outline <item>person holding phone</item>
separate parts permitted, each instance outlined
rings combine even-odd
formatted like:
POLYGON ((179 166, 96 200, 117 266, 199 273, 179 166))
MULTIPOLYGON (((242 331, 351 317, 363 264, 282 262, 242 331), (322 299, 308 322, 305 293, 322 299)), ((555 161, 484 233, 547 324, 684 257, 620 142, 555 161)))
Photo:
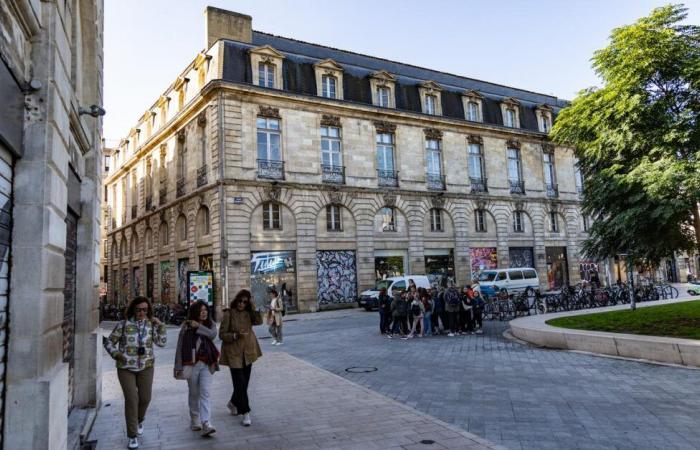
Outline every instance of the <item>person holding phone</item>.
POLYGON ((252 365, 262 354, 258 340, 253 330, 253 326, 263 324, 262 313, 256 309, 250 291, 242 289, 235 296, 230 308, 224 310, 219 336, 223 342, 221 350, 220 364, 230 368, 233 387, 233 392, 227 407, 232 415, 243 415, 242 426, 251 426, 249 398, 247 391, 252 369, 252 365))
POLYGON ((154 358, 153 345, 165 347, 167 339, 166 327, 159 319, 153 316, 153 310, 149 300, 145 297, 138 296, 129 303, 125 313, 126 318, 117 324, 108 338, 103 339, 104 348, 116 362, 117 374, 125 400, 125 418, 127 427, 128 449, 135 449, 139 447, 138 439, 143 433, 143 424, 147 409, 150 404, 154 371, 154 358))

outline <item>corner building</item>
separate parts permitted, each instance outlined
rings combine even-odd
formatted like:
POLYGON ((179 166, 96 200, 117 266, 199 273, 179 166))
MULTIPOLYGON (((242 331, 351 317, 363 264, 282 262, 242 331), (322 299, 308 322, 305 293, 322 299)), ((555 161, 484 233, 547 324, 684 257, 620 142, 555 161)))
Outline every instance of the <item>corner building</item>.
POLYGON ((571 149, 554 146, 546 136, 564 102, 554 97, 254 31, 251 17, 210 7, 205 11, 207 50, 199 54, 145 114, 112 155, 113 170, 106 182, 109 202, 107 253, 110 299, 116 302, 139 292, 154 298, 156 302, 174 302, 186 299, 186 271, 209 266, 214 270, 217 312, 240 288, 252 288, 259 300, 268 284, 285 287, 290 308, 307 311, 354 301, 358 292, 374 285, 377 278, 401 273, 447 275, 463 285, 484 268, 533 266, 538 270, 542 289, 555 289, 565 283, 575 283, 596 265, 580 260, 578 254, 587 224, 580 212, 581 181, 571 149))

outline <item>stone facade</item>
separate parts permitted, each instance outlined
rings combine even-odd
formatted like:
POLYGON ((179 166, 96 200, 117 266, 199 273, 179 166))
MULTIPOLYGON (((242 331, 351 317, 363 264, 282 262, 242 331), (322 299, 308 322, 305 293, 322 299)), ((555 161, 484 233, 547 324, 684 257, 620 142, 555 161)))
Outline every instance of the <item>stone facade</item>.
POLYGON ((359 55, 377 66, 361 77, 350 53, 253 32, 248 23, 239 30, 220 31, 221 24, 239 24, 246 16, 219 17, 229 13, 210 7, 206 16, 222 34, 218 40, 208 34, 209 49, 195 59, 144 116, 160 126, 149 127, 142 121, 120 147, 115 170, 107 180, 111 218, 108 231, 111 299, 124 301, 136 289, 143 293, 144 283, 134 283, 134 268, 153 264, 153 299, 161 301, 160 263, 171 269, 164 283, 172 288, 180 281, 172 268, 185 259, 189 268, 197 267, 200 255, 212 255, 216 289, 215 303, 218 311, 238 289, 252 287, 259 300, 267 285, 285 286, 289 306, 304 311, 353 301, 358 292, 373 286, 377 277, 395 272, 445 274, 465 285, 487 261, 502 267, 528 260, 538 270, 543 290, 549 288, 555 276, 574 284, 579 278, 578 246, 585 235, 573 151, 553 146, 537 123, 549 125, 564 103, 557 99, 508 88, 508 95, 494 96, 495 85, 483 86, 484 94, 464 87, 476 82, 451 76, 462 91, 442 80, 449 76, 422 68, 426 78, 407 82, 408 68, 392 62, 394 75, 381 67, 388 62, 359 55), (338 129, 342 161, 330 171, 322 158, 322 126, 338 129), (393 141, 392 172, 387 180, 378 169, 378 134, 389 133, 393 141), (469 168, 469 144, 479 144, 483 162, 480 182, 475 184, 469 168), (344 95, 323 98, 318 76, 335 77, 334 87, 344 86, 344 95), (280 139, 273 150, 266 150, 259 123, 267 124, 280 139), (204 205, 209 212, 210 233, 202 239, 196 217, 204 205), (515 188, 509 180, 509 153, 518 153, 519 175, 515 188), (147 211, 145 192, 166 192, 167 200, 147 211), (478 120, 466 120, 461 108, 474 99, 479 108, 478 120), (500 115, 510 108, 519 108, 512 127, 506 127, 500 115), (430 144, 439 148, 440 157, 428 171, 430 144), (149 178, 145 173, 151 160, 165 171, 149 178), (544 154, 553 155, 552 177, 545 174, 544 154), (187 235, 178 240, 178 219, 186 217, 187 235), (202 166, 207 175, 206 183, 196 183, 202 166), (269 44, 300 46, 295 52, 269 44), (380 88, 386 87, 390 100, 383 103, 380 88), (442 101, 425 106, 432 95, 442 101), (265 150, 276 156, 260 159, 265 150), (167 242, 157 235, 167 231, 167 242), (313 62, 301 61, 298 52, 313 62))
POLYGON ((0 120, 0 147, 13 170, 12 177, 3 172, 3 193, 12 197, 12 203, 3 206, 2 239, 9 238, 6 249, 3 241, 3 290, 9 283, 9 295, 2 304, 4 398, 2 431, 4 448, 60 449, 78 447, 81 425, 76 417, 86 417, 85 409, 93 409, 99 404, 101 389, 97 302, 100 222, 101 116, 103 69, 102 54, 103 32, 103 4, 101 0, 46 1, 26 0, 0 1, 0 44, 2 81, 0 91, 3 104, 0 120), (69 433, 69 421, 75 424, 76 433, 69 433), (5 73, 11 74, 12 83, 6 83, 5 73), (20 112, 16 119, 5 115, 20 112))

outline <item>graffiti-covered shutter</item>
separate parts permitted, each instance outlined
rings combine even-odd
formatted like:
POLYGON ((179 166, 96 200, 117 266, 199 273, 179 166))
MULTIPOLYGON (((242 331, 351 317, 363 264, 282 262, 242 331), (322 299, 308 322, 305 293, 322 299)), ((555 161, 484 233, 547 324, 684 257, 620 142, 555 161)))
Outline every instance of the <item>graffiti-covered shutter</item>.
MULTIPOLYGON (((9 331, 7 325, 11 259, 11 235, 12 201, 13 169, 13 158, 0 142, 0 429, 2 429, 4 416, 5 369, 7 360, 6 356, 7 340, 9 331)), ((0 433, 0 447, 2 447, 2 437, 0 433)))

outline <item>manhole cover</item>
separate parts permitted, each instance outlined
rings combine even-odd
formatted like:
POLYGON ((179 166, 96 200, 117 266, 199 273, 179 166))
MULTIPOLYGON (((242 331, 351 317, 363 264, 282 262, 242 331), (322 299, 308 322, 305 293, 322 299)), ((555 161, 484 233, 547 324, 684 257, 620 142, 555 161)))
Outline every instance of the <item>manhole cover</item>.
POLYGON ((350 367, 345 369, 346 372, 353 373, 365 373, 374 372, 378 370, 376 367, 350 367))
POLYGON ((426 445, 431 445, 435 443, 435 441, 427 439, 425 440, 421 440, 420 443, 426 445))

